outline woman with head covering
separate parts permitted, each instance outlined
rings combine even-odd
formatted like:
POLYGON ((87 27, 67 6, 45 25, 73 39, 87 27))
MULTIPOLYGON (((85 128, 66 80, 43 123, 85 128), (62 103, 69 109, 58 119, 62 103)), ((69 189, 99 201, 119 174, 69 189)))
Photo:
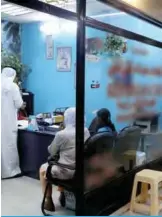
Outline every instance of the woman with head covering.
POLYGON ((112 133, 116 133, 116 130, 114 125, 111 120, 111 115, 109 110, 105 108, 100 109, 97 113, 97 115, 93 120, 89 128, 90 134, 92 135, 98 132, 102 132, 106 131, 112 133))
MULTIPOLYGON (((70 108, 65 111, 64 116, 64 121, 65 129, 57 133, 52 143, 48 148, 48 150, 51 156, 54 156, 59 155, 59 158, 58 163, 60 163, 75 168, 75 120, 76 112, 75 108, 70 108)), ((72 178, 74 174, 74 170, 65 169, 58 166, 53 166, 52 169, 52 176, 55 178, 62 179, 67 180, 65 179, 70 179, 72 178)), ((45 202, 45 206, 44 208, 49 211, 54 211, 54 207, 52 199, 52 185, 51 187, 47 193, 47 196, 45 202)), ((46 184, 46 172, 48 165, 49 164, 45 164, 41 166, 40 171, 40 179, 42 187, 43 193, 43 195, 45 190, 46 184)), ((89 132, 87 128, 85 128, 84 131, 84 139, 87 140, 89 136, 89 132)))
POLYGON ((2 178, 6 178, 13 177, 21 173, 19 166, 19 160, 17 148, 17 111, 22 107, 23 103, 19 88, 15 82, 14 84, 14 80, 16 76, 16 71, 11 68, 7 67, 2 70, 1 79, 1 137, 2 135, 1 142, 1 159, 2 165, 1 176, 2 178))

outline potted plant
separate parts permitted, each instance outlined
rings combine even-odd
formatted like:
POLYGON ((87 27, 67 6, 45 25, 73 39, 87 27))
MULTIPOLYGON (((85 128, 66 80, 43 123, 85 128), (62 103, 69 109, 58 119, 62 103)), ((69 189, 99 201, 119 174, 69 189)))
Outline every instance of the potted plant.
POLYGON ((11 67, 15 69, 17 74, 17 80, 18 84, 23 84, 25 80, 28 76, 31 71, 29 67, 21 62, 20 58, 15 54, 13 53, 8 52, 4 49, 2 47, 1 56, 1 69, 3 69, 5 67, 11 67))
POLYGON ((127 47, 126 42, 122 37, 112 34, 108 34, 105 40, 104 45, 104 52, 108 53, 111 56, 115 57, 119 57, 124 53, 127 51, 127 47))

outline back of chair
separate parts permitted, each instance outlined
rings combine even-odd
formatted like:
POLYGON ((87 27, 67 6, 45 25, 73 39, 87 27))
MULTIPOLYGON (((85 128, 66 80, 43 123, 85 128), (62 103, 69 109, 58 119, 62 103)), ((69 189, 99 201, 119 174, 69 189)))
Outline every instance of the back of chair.
POLYGON ((113 150, 113 154, 115 159, 116 160, 120 163, 124 164, 123 160, 123 153, 130 150, 133 151, 137 151, 140 143, 141 134, 141 130, 140 128, 135 126, 130 126, 132 127, 127 127, 120 131, 120 132, 117 137, 115 145, 113 150))
POLYGON ((115 137, 113 136, 108 132, 101 132, 92 136, 86 141, 85 145, 84 158, 87 159, 96 154, 97 153, 101 153, 110 151, 111 152, 114 146, 115 141, 115 137))

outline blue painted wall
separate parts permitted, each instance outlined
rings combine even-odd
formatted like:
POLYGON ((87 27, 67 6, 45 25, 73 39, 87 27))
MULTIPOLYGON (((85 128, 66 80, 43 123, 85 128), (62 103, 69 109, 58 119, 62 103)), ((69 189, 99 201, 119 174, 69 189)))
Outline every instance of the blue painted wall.
POLYGON ((60 35, 57 37, 54 36, 54 60, 46 60, 46 53, 45 36, 40 30, 40 23, 32 23, 28 24, 22 24, 22 52, 23 62, 27 64, 32 68, 32 72, 29 76, 25 85, 27 89, 35 94, 35 113, 44 112, 48 112, 52 111, 57 107, 74 106, 75 99, 74 78, 74 66, 76 58, 76 41, 75 36, 68 35, 64 36, 65 35, 60 35), (58 46, 68 46, 72 47, 72 72, 57 72, 56 67, 56 51, 58 46))
MULTIPOLYGON (((27 89, 31 91, 35 94, 35 113, 53 111, 56 107, 69 106, 74 106, 75 104, 74 72, 74 64, 76 61, 76 38, 75 34, 70 34, 54 36, 54 60, 46 60, 45 35, 40 30, 40 23, 22 24, 22 52, 23 62, 31 67, 32 71, 27 80, 26 85, 27 89), (58 46, 68 46, 72 47, 72 72, 57 72, 56 67, 56 50, 58 46)), ((119 111, 116 106, 116 99, 108 98, 106 92, 107 85, 110 81, 108 74, 108 69, 112 61, 107 57, 100 56, 100 61, 96 63, 86 61, 86 85, 85 108, 88 126, 94 116, 93 111, 103 107, 108 107, 112 114, 112 119, 116 124, 118 129, 124 127, 127 123, 116 123, 116 116, 119 111), (98 89, 91 89, 90 86, 93 80, 98 80, 102 87, 98 89)), ((116 25, 142 34, 145 33, 146 36, 155 37, 157 40, 162 38, 161 30, 152 27, 151 25, 143 26, 141 22, 143 22, 133 18, 128 20, 128 16, 120 16, 122 17, 109 19, 109 22, 116 25)), ((129 49, 128 51, 123 57, 146 65, 147 67, 162 66, 162 53, 160 49, 145 45, 148 48, 151 54, 147 57, 133 56, 129 49)), ((107 34, 98 30, 87 28, 86 34, 87 38, 92 37, 99 37, 104 38, 107 34)), ((134 76, 135 80, 142 83, 146 81, 142 76, 134 76)), ((161 110, 162 101, 160 96, 158 99, 157 109, 161 110)), ((159 80, 150 76, 147 81, 152 83, 154 78, 155 83, 158 81, 162 82, 162 80, 159 80)), ((130 47, 138 42, 128 40, 128 47, 130 47)))

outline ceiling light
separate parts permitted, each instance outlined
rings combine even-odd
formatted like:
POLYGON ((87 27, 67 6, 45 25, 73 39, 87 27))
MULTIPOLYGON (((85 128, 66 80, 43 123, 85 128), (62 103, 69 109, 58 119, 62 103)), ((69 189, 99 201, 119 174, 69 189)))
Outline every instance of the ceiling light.
POLYGON ((4 13, 8 15, 15 16, 29 13, 33 12, 33 11, 26 8, 22 7, 12 4, 4 4, 6 5, 2 5, 1 8, 1 12, 4 13))
POLYGON ((63 32, 72 33, 76 33, 77 25, 77 23, 73 21, 69 21, 65 20, 67 21, 63 21, 61 25, 61 31, 63 32))
POLYGON ((77 23, 72 21, 64 21, 60 19, 56 18, 58 19, 55 19, 55 21, 47 22, 40 25, 40 31, 44 33, 46 35, 57 35, 61 33, 70 33, 75 34, 76 32, 77 27, 77 23))
POLYGON ((90 16, 94 18, 103 17, 113 16, 126 15, 126 13, 124 12, 118 12, 116 13, 112 13, 102 14, 90 16))
POLYGON ((56 35, 60 33, 59 22, 58 20, 55 20, 55 22, 51 22, 43 23, 40 27, 40 31, 47 35, 53 34, 51 35, 56 35))

